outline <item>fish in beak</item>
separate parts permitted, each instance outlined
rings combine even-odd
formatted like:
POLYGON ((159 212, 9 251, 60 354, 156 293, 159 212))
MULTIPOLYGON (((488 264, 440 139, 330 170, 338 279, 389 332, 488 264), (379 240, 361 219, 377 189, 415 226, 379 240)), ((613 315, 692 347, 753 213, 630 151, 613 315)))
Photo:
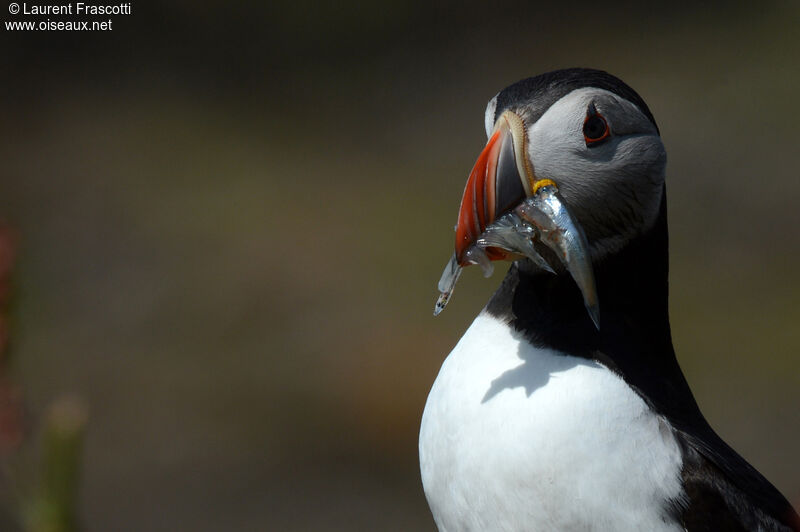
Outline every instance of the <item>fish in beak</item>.
POLYGON ((487 278, 493 271, 492 261, 509 260, 526 257, 542 270, 555 273, 552 267, 536 250, 537 241, 549 248, 569 272, 581 291, 586 308, 595 325, 599 330, 599 306, 588 244, 583 231, 569 211, 559 193, 557 184, 549 179, 537 179, 527 156, 526 135, 523 120, 511 111, 505 111, 497 121, 493 132, 470 173, 462 198, 456 228, 455 252, 445 268, 438 286, 440 292, 433 314, 438 315, 447 305, 463 267, 473 264, 479 265, 487 278))

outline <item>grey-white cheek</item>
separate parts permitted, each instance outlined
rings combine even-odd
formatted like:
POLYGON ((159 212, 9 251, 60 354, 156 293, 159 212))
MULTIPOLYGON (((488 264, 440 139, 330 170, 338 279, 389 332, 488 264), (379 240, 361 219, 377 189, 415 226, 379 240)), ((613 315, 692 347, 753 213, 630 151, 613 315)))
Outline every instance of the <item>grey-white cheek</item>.
POLYGON ((658 136, 647 136, 623 138, 614 146, 598 147, 589 151, 584 147, 568 146, 559 150, 541 151, 548 157, 534 158, 534 169, 538 178, 552 178, 558 185, 566 202, 583 227, 592 248, 595 260, 616 251, 629 241, 649 229, 655 222, 659 210, 664 179, 666 154, 658 136))
POLYGON ((582 192, 592 196, 580 198, 579 204, 588 206, 599 201, 603 205, 602 209, 592 209, 584 214, 589 217, 585 229, 596 254, 604 255, 616 252, 628 242, 651 228, 657 219, 660 207, 664 180, 666 156, 664 149, 657 137, 650 137, 646 139, 630 139, 620 144, 617 155, 605 174, 605 179, 595 181, 598 189, 594 193, 582 186, 582 192))

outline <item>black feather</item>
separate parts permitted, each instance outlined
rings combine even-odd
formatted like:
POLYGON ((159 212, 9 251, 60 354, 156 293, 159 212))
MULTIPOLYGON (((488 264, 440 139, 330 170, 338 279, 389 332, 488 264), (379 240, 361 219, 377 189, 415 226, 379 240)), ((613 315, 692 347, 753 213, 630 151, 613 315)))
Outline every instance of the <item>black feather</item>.
POLYGON ((635 91, 621 80, 602 70, 583 68, 571 68, 546 73, 519 81, 502 90, 497 96, 494 123, 506 109, 524 107, 527 114, 524 118, 532 123, 539 119, 544 112, 555 102, 574 90, 586 87, 593 87, 607 90, 627 100, 636 105, 658 130, 655 120, 646 103, 635 91))
POLYGON ((668 243, 665 189, 656 225, 620 251, 595 265, 597 288, 602 308, 601 329, 596 330, 584 308, 580 292, 569 276, 540 273, 526 260, 515 263, 485 309, 490 313, 507 321, 533 344, 598 361, 617 373, 660 415, 670 423, 683 449, 684 467, 683 478, 688 500, 676 501, 676 517, 690 530, 756 530, 800 530, 797 515, 781 493, 717 435, 704 418, 679 367, 673 348, 668 315, 668 243))

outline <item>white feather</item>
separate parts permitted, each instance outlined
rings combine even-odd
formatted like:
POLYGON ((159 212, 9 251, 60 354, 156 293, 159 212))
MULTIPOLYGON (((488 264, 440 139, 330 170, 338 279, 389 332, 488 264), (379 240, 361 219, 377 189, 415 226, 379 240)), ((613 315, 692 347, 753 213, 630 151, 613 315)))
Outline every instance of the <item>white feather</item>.
POLYGON ((562 531, 566 530, 661 531, 682 530, 668 515, 670 503, 681 499, 681 454, 671 430, 621 378, 599 363, 534 347, 500 321, 484 312, 478 316, 444 363, 430 393, 422 419, 419 446, 422 477, 425 493, 440 531, 562 531))
POLYGON ((494 130, 495 120, 494 118, 496 109, 497 101, 497 95, 495 95, 488 103, 485 111, 484 122, 487 139, 491 136, 492 131, 494 130))

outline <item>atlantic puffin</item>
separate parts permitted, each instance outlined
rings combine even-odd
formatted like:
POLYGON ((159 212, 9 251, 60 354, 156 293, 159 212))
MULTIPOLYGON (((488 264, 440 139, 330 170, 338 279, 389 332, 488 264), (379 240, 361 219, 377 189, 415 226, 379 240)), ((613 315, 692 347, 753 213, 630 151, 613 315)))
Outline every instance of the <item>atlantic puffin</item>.
POLYGON ((488 275, 496 261, 512 261, 504 280, 444 362, 428 396, 420 427, 419 453, 422 482, 436 525, 441 532, 497 531, 800 531, 798 514, 777 489, 718 436, 701 413, 677 361, 672 343, 668 311, 668 237, 665 178, 666 154, 655 119, 643 99, 622 80, 598 69, 572 68, 543 74, 512 84, 490 99, 485 112, 486 144, 464 188, 456 229, 455 252, 442 277, 436 313, 445 307, 462 267, 477 263, 488 275))

